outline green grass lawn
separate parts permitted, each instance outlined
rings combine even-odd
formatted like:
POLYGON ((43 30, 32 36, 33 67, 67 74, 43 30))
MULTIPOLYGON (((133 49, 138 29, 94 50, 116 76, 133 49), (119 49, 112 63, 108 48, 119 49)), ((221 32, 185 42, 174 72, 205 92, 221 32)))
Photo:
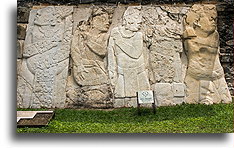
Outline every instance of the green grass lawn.
POLYGON ((203 104, 193 105, 186 104, 169 107, 161 107, 157 108, 157 113, 155 114, 152 113, 152 109, 148 108, 141 108, 141 115, 138 117, 136 108, 125 108, 109 110, 86 110, 64 109, 56 109, 54 119, 50 122, 48 126, 40 128, 17 128, 17 133, 233 133, 233 104, 202 105, 203 104))

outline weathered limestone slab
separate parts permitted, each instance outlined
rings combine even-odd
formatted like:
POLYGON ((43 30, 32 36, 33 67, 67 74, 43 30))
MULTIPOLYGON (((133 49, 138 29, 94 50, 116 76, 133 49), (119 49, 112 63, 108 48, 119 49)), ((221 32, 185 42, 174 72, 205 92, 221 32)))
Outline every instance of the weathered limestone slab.
POLYGON ((111 34, 109 39, 108 48, 108 68, 109 76, 113 90, 114 95, 116 98, 123 97, 135 97, 137 91, 142 90, 146 90, 150 89, 149 81, 146 70, 143 52, 143 36, 141 32, 139 32, 140 27, 140 23, 142 22, 141 10, 141 6, 129 6, 125 12, 124 12, 122 25, 114 28, 111 30, 111 34))
MULTIPOLYGON (((135 97, 131 97, 133 98, 115 98, 113 101, 113 106, 114 108, 129 107, 137 107, 137 98, 135 97)), ((141 105, 144 106, 146 107, 146 105, 141 105)))
POLYGON ((112 16, 111 10, 106 8, 98 7, 93 9, 89 8, 78 8, 79 11, 76 11, 76 17, 81 18, 76 20, 80 22, 76 22, 78 25, 74 33, 72 44, 72 52, 71 54, 73 62, 73 71, 74 77, 78 85, 85 86, 94 85, 107 84, 107 76, 106 71, 104 65, 106 64, 104 59, 107 52, 107 41, 109 36, 107 32, 110 26, 110 21, 112 16), (82 15, 78 17, 82 9, 92 13, 88 13, 86 17, 82 15))
POLYGON ((188 68, 185 80, 187 87, 187 95, 185 101, 188 103, 199 103, 210 104, 224 102, 222 103, 227 103, 231 102, 231 97, 226 82, 224 78, 224 73, 219 60, 219 37, 218 33, 216 29, 216 22, 217 14, 215 5, 193 5, 187 16, 185 20, 185 29, 184 36, 185 40, 184 44, 188 59, 188 68))
POLYGON ((67 78, 70 47, 72 36, 72 19, 73 7, 51 6, 37 10, 33 10, 30 12, 29 25, 28 23, 27 33, 24 46, 23 58, 20 73, 19 71, 18 80, 17 93, 18 107, 29 108, 52 108, 56 107, 60 108, 64 107, 65 101, 65 90, 67 78))
POLYGON ((106 85, 89 86, 81 87, 76 84, 77 83, 73 81, 73 84, 71 84, 71 77, 69 80, 70 83, 67 86, 67 90, 66 94, 67 98, 66 103, 66 107, 73 108, 78 108, 76 107, 85 108, 108 108, 112 107, 112 102, 109 89, 108 88, 106 85))
POLYGON ((150 76, 151 74, 150 80, 154 83, 170 83, 175 82, 179 83, 183 82, 183 76, 186 74, 183 74, 183 64, 180 56, 182 55, 183 49, 181 38, 181 36, 183 33, 183 17, 189 8, 187 7, 158 6, 143 6, 143 20, 142 29, 145 35, 145 40, 146 46, 149 50, 149 54, 150 76))
POLYGON ((183 33, 183 19, 185 15, 189 9, 189 7, 158 6, 143 6, 142 9, 143 22, 142 25, 142 31, 144 34, 144 46, 147 48, 149 57, 148 56, 148 60, 149 78, 156 97, 158 106, 164 106, 180 104, 184 101, 185 92, 184 91, 184 84, 183 84, 187 66, 187 58, 183 52, 183 45, 181 37, 183 33))
POLYGON ((173 93, 172 88, 170 83, 158 83, 156 84, 155 85, 155 94, 157 102, 157 106, 166 106, 175 105, 173 101, 173 93))
POLYGON ((173 83, 172 87, 173 91, 174 97, 184 97, 185 95, 185 85, 182 83, 173 83))
POLYGON ((137 107, 137 98, 135 97, 131 97, 133 98, 126 98, 124 99, 125 101, 124 105, 125 103, 125 107, 137 107))
POLYGON ((113 107, 116 108, 125 107, 125 99, 122 98, 120 99, 117 98, 113 100, 113 107))
POLYGON ((88 106, 97 108, 100 107, 107 107, 111 105, 110 96, 110 89, 108 80, 108 76, 106 70, 106 64, 107 44, 109 36, 108 32, 113 14, 113 7, 97 7, 83 7, 79 6, 81 7, 75 8, 73 17, 74 19, 74 28, 72 44, 71 50, 72 64, 72 75, 68 82, 69 87, 67 90, 68 102, 75 102, 79 106, 88 106))
POLYGON ((157 106, 169 106, 183 103, 184 102, 185 92, 185 87, 183 83, 156 83, 155 86, 155 94, 154 94, 156 98, 156 102, 157 106))

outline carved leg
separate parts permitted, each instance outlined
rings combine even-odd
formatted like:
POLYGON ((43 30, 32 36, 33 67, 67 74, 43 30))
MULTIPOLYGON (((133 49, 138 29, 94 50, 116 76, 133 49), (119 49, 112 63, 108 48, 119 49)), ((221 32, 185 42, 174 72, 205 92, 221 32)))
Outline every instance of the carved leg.
POLYGON ((199 103, 199 81, 195 79, 188 75, 186 75, 185 82, 187 88, 186 93, 185 102, 190 104, 195 103, 199 103))

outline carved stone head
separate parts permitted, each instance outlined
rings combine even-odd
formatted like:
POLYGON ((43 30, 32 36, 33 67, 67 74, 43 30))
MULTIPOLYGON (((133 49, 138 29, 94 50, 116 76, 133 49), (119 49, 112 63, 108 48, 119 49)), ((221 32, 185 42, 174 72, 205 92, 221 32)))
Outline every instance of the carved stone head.
POLYGON ((199 31, 204 33, 209 34, 213 33, 216 29, 216 20, 217 16, 216 7, 213 5, 202 5, 204 6, 198 5, 193 5, 185 20, 187 25, 195 30, 195 32, 199 32, 199 31))
POLYGON ((110 26, 109 15, 109 14, 100 8, 95 10, 94 9, 93 16, 93 17, 91 21, 91 26, 96 29, 97 29, 102 32, 107 32, 110 26))
POLYGON ((141 8, 140 6, 132 6, 128 7, 123 16, 123 25, 127 31, 128 30, 135 32, 139 30, 141 26, 142 21, 142 17, 140 12, 141 8))
POLYGON ((55 8, 53 7, 48 7, 38 10, 36 15, 34 23, 37 25, 42 26, 52 25, 52 26, 56 24, 56 16, 54 15, 55 13, 55 8))

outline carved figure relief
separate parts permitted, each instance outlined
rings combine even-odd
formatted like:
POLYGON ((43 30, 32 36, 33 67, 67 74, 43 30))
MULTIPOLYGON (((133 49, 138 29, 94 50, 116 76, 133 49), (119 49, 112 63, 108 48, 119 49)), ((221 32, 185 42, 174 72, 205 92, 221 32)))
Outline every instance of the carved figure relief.
POLYGON ((108 8, 104 7, 95 7, 93 8, 77 8, 75 14, 77 20, 78 21, 74 23, 77 24, 74 34, 72 42, 71 56, 72 58, 72 75, 74 79, 73 81, 70 77, 68 83, 67 94, 68 100, 72 100, 72 102, 76 102, 76 104, 81 105, 95 107, 106 107, 110 99, 109 88, 108 76, 106 70, 106 66, 107 44, 109 36, 108 31, 111 24, 111 19, 113 14, 113 9, 108 8), (86 15, 80 14, 78 10, 85 10, 86 15))
POLYGON ((145 34, 144 41, 145 45, 149 52, 149 61, 150 82, 152 87, 155 92, 155 95, 157 99, 157 105, 162 106, 166 106, 170 105, 181 104, 184 100, 184 93, 179 94, 178 96, 177 92, 184 92, 184 80, 186 67, 186 63, 182 60, 187 58, 183 54, 183 46, 181 37, 183 33, 183 23, 182 25, 184 15, 188 11, 189 7, 182 7, 160 6, 143 6, 143 24, 142 29, 145 34))
POLYGON ((64 107, 66 81, 68 69, 71 35, 72 37, 72 17, 73 7, 54 7, 47 7, 37 10, 32 10, 30 17, 27 33, 25 41, 25 46, 23 55, 24 59, 21 66, 21 71, 18 77, 19 81, 17 91, 17 96, 20 103, 19 106, 26 107, 38 108, 45 107, 49 108, 56 107, 64 107))
POLYGON ((88 21, 82 21, 78 26, 74 36, 72 48, 73 70, 74 75, 75 79, 78 84, 83 86, 92 85, 98 85, 107 83, 107 76, 105 66, 105 59, 107 51, 107 41, 109 36, 107 33, 109 29, 110 25, 111 14, 108 11, 108 9, 102 8, 94 8, 91 16, 90 16, 88 21))
POLYGON ((136 92, 140 90, 145 90, 150 89, 150 86, 144 61, 143 50, 143 34, 139 31, 142 20, 141 13, 141 6, 129 6, 125 12, 123 16, 123 23, 121 26, 113 28, 109 39, 108 48, 108 70, 111 83, 114 89, 114 97, 132 97, 136 96, 136 92))
POLYGON ((22 53, 17 60, 17 106, 21 108, 61 108, 66 107, 73 108, 88 107, 97 108, 120 107, 128 107, 136 105, 136 92, 142 90, 154 90, 158 106, 166 106, 180 104, 183 102, 192 103, 202 103, 209 104, 222 102, 227 103, 232 102, 231 97, 224 77, 224 73, 219 60, 219 37, 216 27, 216 22, 217 14, 215 5, 208 5, 196 4, 191 7, 187 6, 180 7, 176 6, 151 5, 135 6, 120 5, 116 6, 112 5, 96 5, 90 6, 86 5, 72 6, 52 6, 35 9, 31 11, 27 27, 26 38, 24 42, 24 49, 19 51, 22 53))
POLYGON ((185 20, 185 24, 186 26, 184 34, 185 41, 184 43, 188 58, 188 69, 186 75, 185 82, 187 86, 187 95, 185 101, 188 103, 199 103, 210 104, 224 102, 222 103, 227 103, 231 102, 231 97, 224 77, 224 73, 219 60, 219 37, 218 33, 216 29, 216 20, 217 16, 216 7, 213 5, 193 5, 185 20))
POLYGON ((154 83, 170 83, 175 82, 179 83, 183 82, 182 67, 181 55, 183 50, 181 36, 183 32, 183 28, 182 23, 183 17, 186 12, 188 8, 186 7, 180 7, 158 6, 144 6, 143 9, 143 30, 145 33, 145 39, 146 45, 149 50, 149 54, 150 76, 151 74, 150 80, 154 83))

